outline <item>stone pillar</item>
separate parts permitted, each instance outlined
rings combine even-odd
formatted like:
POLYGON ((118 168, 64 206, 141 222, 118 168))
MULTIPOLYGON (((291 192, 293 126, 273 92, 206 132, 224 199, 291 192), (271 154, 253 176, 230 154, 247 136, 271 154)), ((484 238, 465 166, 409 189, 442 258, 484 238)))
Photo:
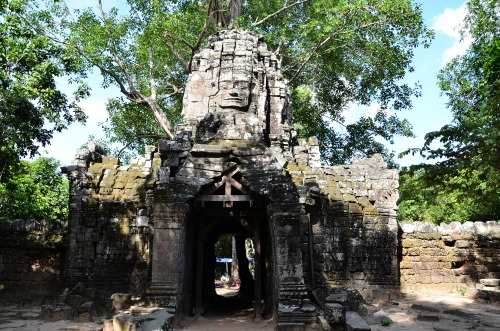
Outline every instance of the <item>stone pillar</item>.
POLYGON ((272 229, 273 244, 275 253, 275 274, 278 304, 278 330, 292 330, 306 329, 306 325, 315 323, 317 314, 315 308, 309 301, 303 275, 303 265, 301 235, 304 229, 301 228, 301 224, 307 224, 304 218, 308 218, 303 210, 301 204, 293 203, 275 203, 268 206, 269 221, 272 229))
POLYGON ((152 267, 152 281, 148 291, 149 297, 162 306, 174 309, 176 309, 178 304, 178 298, 181 294, 180 292, 183 268, 183 259, 184 235, 183 231, 191 207, 185 203, 167 203, 155 202, 153 206, 154 210, 154 229, 153 244, 152 267))

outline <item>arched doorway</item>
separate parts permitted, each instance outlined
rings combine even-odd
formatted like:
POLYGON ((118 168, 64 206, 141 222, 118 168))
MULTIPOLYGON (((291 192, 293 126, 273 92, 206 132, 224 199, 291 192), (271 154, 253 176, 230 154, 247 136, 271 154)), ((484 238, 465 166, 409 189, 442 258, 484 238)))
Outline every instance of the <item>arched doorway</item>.
POLYGON ((234 304, 244 307, 246 302, 253 310, 253 316, 257 319, 272 317, 273 311, 273 288, 272 284, 273 266, 271 236, 267 220, 266 205, 262 198, 249 192, 240 182, 241 176, 239 169, 234 169, 201 191, 194 201, 191 213, 186 225, 184 267, 184 286, 181 301, 184 315, 202 315, 212 307, 216 306, 220 308, 221 299, 215 292, 215 270, 216 258, 214 249, 216 241, 222 236, 231 236, 235 238, 236 251, 240 283, 239 293, 234 304), (245 240, 248 238, 252 240, 254 249, 253 268, 253 276, 245 252, 245 240))

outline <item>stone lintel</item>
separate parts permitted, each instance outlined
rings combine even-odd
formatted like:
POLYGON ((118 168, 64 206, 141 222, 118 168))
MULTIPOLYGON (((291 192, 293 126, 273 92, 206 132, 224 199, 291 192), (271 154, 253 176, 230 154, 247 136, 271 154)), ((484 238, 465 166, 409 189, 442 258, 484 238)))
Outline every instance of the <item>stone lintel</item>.
POLYGON ((223 155, 227 155, 231 153, 231 147, 222 145, 202 144, 196 144, 191 150, 191 154, 194 156, 206 156, 223 155))

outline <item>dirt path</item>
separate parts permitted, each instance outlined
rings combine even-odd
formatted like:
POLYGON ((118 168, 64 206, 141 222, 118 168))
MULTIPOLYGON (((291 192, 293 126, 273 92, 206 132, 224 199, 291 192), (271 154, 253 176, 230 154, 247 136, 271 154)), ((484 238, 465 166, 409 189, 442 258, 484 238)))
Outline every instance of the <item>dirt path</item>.
POLYGON ((181 331, 250 331, 254 330, 269 331, 275 330, 271 321, 255 321, 253 317, 252 301, 237 299, 238 288, 227 288, 221 287, 216 289, 217 293, 220 298, 207 313, 202 316, 188 319, 181 324, 181 331))
MULTIPOLYGON (((395 330, 416 331, 462 331, 469 330, 492 331, 500 330, 500 304, 466 298, 461 295, 409 295, 379 308, 394 322, 388 326, 381 326, 380 319, 375 318, 369 321, 373 331, 395 330)), ((182 323, 181 331, 271 331, 275 329, 270 321, 263 321, 255 322, 252 317, 252 310, 248 303, 233 301, 230 308, 221 304, 201 317, 189 319, 182 323)), ((88 323, 75 323, 70 321, 44 322, 38 319, 41 307, 23 308, 9 306, 0 308, 0 331, 97 331, 102 329, 102 325, 96 322, 88 323)), ((226 295, 234 294, 229 291, 226 295)))

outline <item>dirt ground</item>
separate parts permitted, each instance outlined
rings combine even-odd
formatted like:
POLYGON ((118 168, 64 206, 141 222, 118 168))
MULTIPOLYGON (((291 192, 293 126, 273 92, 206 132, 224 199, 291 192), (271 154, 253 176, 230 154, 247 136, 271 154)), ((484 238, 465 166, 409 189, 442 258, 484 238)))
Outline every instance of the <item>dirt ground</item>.
MULTIPOLYGON (((408 295, 379 307, 393 322, 387 326, 381 325, 379 316, 367 320, 373 331, 395 330, 436 331, 456 331, 469 330, 492 331, 500 330, 500 304, 479 300, 470 299, 458 294, 438 295, 408 295)), ((223 305, 217 306, 202 317, 189 319, 183 322, 181 326, 183 331, 269 331, 274 330, 272 321, 254 321, 252 317, 252 309, 248 302, 233 301, 230 308, 223 305)), ((8 306, 0 308, 0 331, 97 331, 102 329, 102 320, 90 323, 75 323, 70 321, 44 322, 38 319, 41 307, 25 307, 8 306)), ((217 292, 221 295, 230 296, 235 294, 234 290, 227 289, 217 292)))

